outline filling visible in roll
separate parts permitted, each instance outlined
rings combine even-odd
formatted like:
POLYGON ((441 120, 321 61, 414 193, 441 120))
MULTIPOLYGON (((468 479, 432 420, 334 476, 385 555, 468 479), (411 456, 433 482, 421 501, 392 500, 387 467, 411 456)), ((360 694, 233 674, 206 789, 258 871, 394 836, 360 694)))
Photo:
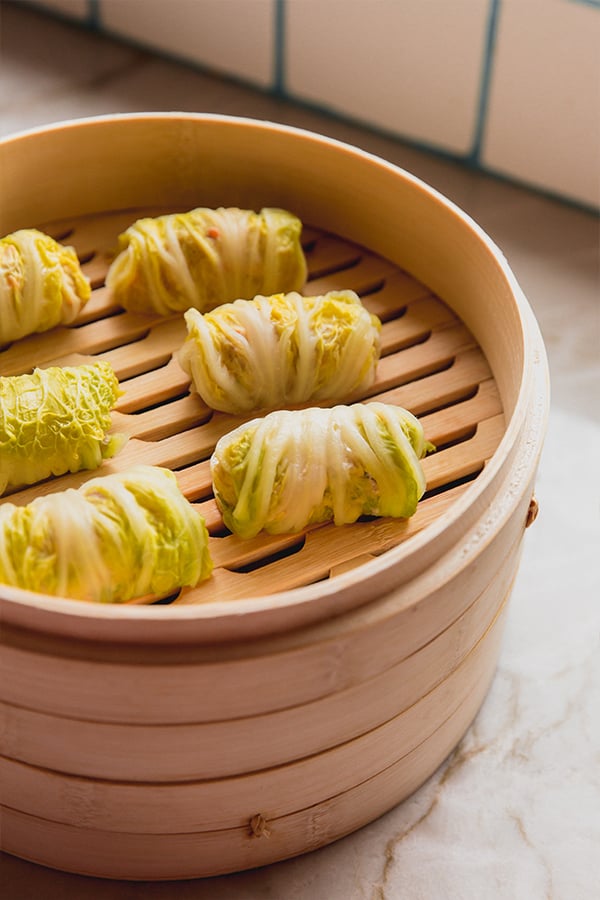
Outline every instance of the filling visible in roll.
POLYGON ((333 291, 321 296, 305 298, 296 292, 256 297, 252 300, 236 300, 204 315, 192 308, 185 313, 188 335, 178 357, 183 369, 190 375, 194 388, 211 408, 236 414, 260 409, 268 409, 326 399, 346 399, 368 388, 373 382, 380 351, 380 321, 368 312, 354 291, 333 291))
POLYGON ((0 239, 0 346, 36 332, 46 331, 59 324, 71 323, 91 296, 91 287, 88 279, 83 275, 74 249, 62 245, 47 235, 35 229, 22 229, 0 239))
POLYGON ((20 507, 8 502, 0 503, 0 583, 71 599, 110 603, 119 603, 150 594, 164 595, 183 586, 193 586, 210 576, 213 567, 208 548, 208 534, 204 520, 180 491, 175 475, 169 469, 140 465, 122 473, 93 478, 79 488, 38 497, 26 506, 20 507))
POLYGON ((425 440, 421 423, 409 412, 400 407, 374 402, 326 409, 316 408, 275 411, 240 426, 219 440, 211 459, 211 471, 215 496, 227 528, 244 538, 252 538, 262 531, 273 533, 295 533, 314 523, 332 521, 337 525, 355 522, 361 515, 403 517, 412 517, 427 486, 420 459, 434 447, 425 440))
POLYGON ((199 208, 189 212, 140 219, 119 236, 118 253, 107 274, 106 283, 116 302, 128 310, 166 315, 194 308, 204 312, 224 303, 240 298, 249 299, 260 293, 267 294, 301 289, 306 279, 306 262, 300 241, 302 223, 296 216, 282 209, 266 208, 258 212, 233 208, 199 208))

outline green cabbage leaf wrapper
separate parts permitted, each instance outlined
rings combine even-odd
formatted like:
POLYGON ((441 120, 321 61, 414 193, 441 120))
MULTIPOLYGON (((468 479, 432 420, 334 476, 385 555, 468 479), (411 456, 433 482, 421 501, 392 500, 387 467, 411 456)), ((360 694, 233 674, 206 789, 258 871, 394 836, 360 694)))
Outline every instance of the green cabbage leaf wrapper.
POLYGON ((38 497, 27 506, 19 507, 7 501, 0 504, 0 583, 56 596, 93 602, 118 603, 151 595, 167 595, 183 586, 193 586, 211 574, 212 564, 208 548, 208 535, 204 520, 180 491, 175 476, 169 469, 139 464, 125 472, 94 477, 79 488, 38 497))
POLYGON ((266 208, 258 212, 235 208, 201 209, 138 220, 119 236, 117 254, 107 273, 106 284, 116 302, 129 311, 167 315, 193 308, 205 312, 223 303, 240 298, 249 299, 256 295, 298 290, 304 285, 307 273, 305 256, 300 242, 302 222, 287 210, 266 208))
POLYGON ((0 346, 12 342, 32 333, 46 331, 60 324, 67 324, 73 321, 91 296, 90 282, 82 272, 74 249, 60 244, 49 236, 35 229, 22 229, 0 239, 0 346))
POLYGON ((0 495, 8 488, 36 483, 52 475, 95 469, 106 459, 116 454, 127 441, 124 435, 107 433, 111 425, 111 411, 120 393, 119 382, 110 364, 102 361, 87 365, 36 369, 30 374, 0 377, 0 495))
POLYGON ((211 408, 233 414, 328 399, 345 400, 368 388, 373 383, 380 352, 381 323, 378 318, 368 312, 354 291, 330 291, 322 296, 304 297, 298 292, 281 293, 225 304, 205 315, 192 308, 184 314, 189 334, 178 354, 180 365, 190 375, 194 389, 211 408))
POLYGON ((252 538, 262 531, 270 533, 296 533, 311 524, 332 521, 337 525, 355 522, 361 515, 403 517, 412 516, 427 485, 420 459, 435 447, 425 439, 421 423, 406 409, 379 402, 339 406, 329 409, 315 408, 275 411, 241 425, 218 441, 210 462, 215 497, 227 528, 242 538, 252 538))

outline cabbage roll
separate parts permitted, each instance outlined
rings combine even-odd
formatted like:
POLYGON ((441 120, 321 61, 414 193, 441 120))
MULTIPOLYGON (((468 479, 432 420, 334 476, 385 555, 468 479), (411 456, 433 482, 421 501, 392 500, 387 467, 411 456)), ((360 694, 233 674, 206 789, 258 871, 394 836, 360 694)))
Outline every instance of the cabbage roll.
POLYGON ((43 332, 59 324, 66 324, 73 321, 90 297, 91 289, 89 281, 82 272, 74 249, 62 245, 47 235, 35 229, 23 229, 0 239, 0 346, 36 332, 43 332))
POLYGON ((0 495, 9 487, 32 484, 50 476, 97 468, 103 460, 114 455, 125 443, 125 436, 106 434, 111 425, 111 411, 120 393, 118 380, 111 366, 106 361, 87 365, 36 369, 30 374, 0 377, 0 495))
POLYGON ((412 516, 427 486, 420 459, 434 447, 426 441, 420 422, 406 409, 379 402, 329 408, 275 411, 240 426, 219 440, 210 461, 215 498, 226 526, 241 538, 252 538, 263 530, 269 533, 296 533, 311 524, 332 521, 337 525, 355 522, 361 515, 403 517, 412 516))
POLYGON ((190 376, 194 388, 210 408, 236 414, 261 409, 269 409, 311 401, 348 398, 372 385, 380 351, 381 321, 367 311, 353 291, 332 291, 322 296, 304 297, 296 292, 256 297, 252 300, 237 300, 203 315, 193 308, 184 313, 189 334, 177 357, 182 367, 190 376))
POLYGON ((117 303, 131 311, 168 315, 194 308, 204 312, 226 302, 240 298, 249 299, 259 293, 299 290, 306 280, 306 262, 300 241, 302 222, 286 210, 267 208, 258 213, 236 208, 199 208, 189 212, 140 219, 118 237, 118 253, 108 271, 106 283, 117 303))
POLYGON ((70 489, 38 497, 26 506, 19 507, 9 502, 0 503, 0 583, 61 597, 97 602, 120 603, 149 594, 164 595, 186 585, 192 586, 211 575, 212 568, 205 522, 181 492, 171 470, 140 464, 122 473, 94 477, 77 490, 70 489))

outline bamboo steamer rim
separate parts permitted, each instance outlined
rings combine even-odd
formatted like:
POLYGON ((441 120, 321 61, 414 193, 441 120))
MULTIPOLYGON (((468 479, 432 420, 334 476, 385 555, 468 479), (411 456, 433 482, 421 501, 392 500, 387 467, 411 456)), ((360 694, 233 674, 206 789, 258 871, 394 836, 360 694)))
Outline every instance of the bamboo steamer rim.
MULTIPOLYGON (((77 129, 132 128, 147 126, 252 129, 262 138, 293 140, 310 146, 317 152, 336 154, 375 173, 396 179, 420 196, 421 201, 441 209, 479 245, 508 291, 518 320, 518 348, 522 363, 516 396, 510 408, 505 435, 484 469, 446 513, 409 540, 354 569, 323 582, 260 597, 190 606, 99 605, 44 595, 8 586, 1 586, 0 620, 14 625, 67 636, 128 642, 149 641, 160 643, 196 641, 226 641, 258 637, 307 625, 371 601, 420 573, 465 534, 466 529, 480 520, 483 512, 489 508, 494 485, 503 482, 507 463, 519 455, 517 483, 525 484, 537 465, 548 409, 548 380, 545 350, 535 317, 504 255, 483 229, 453 202, 409 172, 370 153, 343 142, 296 127, 240 117, 213 114, 170 112, 105 115, 66 121, 23 131, 0 140, 0 154, 11 151, 14 145, 64 135, 77 137, 77 129)), ((490 515, 489 529, 495 525, 490 515)))

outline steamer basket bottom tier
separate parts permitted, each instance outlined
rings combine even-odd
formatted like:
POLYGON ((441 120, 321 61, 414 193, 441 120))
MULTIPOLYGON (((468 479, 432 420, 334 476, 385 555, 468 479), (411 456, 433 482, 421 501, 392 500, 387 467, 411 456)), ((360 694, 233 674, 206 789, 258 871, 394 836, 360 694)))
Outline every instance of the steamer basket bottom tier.
POLYGON ((126 879, 180 879, 217 875, 276 862, 321 847, 367 824, 407 797, 431 775, 457 744, 476 714, 493 677, 506 607, 505 600, 483 639, 445 681, 410 710, 354 741, 305 760, 301 780, 291 767, 258 773, 237 780, 173 785, 130 785, 112 782, 92 782, 5 761, 0 763, 15 804, 2 807, 4 850, 35 862, 84 875, 126 879), (237 826, 224 827, 219 818, 224 805, 242 810, 245 805, 256 810, 237 826), (276 801, 278 783, 284 785, 290 808, 275 816, 268 807, 276 801), (193 830, 194 809, 216 822, 193 830), (270 781, 272 786, 266 797, 260 785, 270 781), (306 805, 312 794, 320 793, 319 801, 306 805), (446 704, 439 725, 440 704, 446 704), (170 823, 170 832, 158 830, 170 823), (236 794, 242 784, 242 798, 236 794))

